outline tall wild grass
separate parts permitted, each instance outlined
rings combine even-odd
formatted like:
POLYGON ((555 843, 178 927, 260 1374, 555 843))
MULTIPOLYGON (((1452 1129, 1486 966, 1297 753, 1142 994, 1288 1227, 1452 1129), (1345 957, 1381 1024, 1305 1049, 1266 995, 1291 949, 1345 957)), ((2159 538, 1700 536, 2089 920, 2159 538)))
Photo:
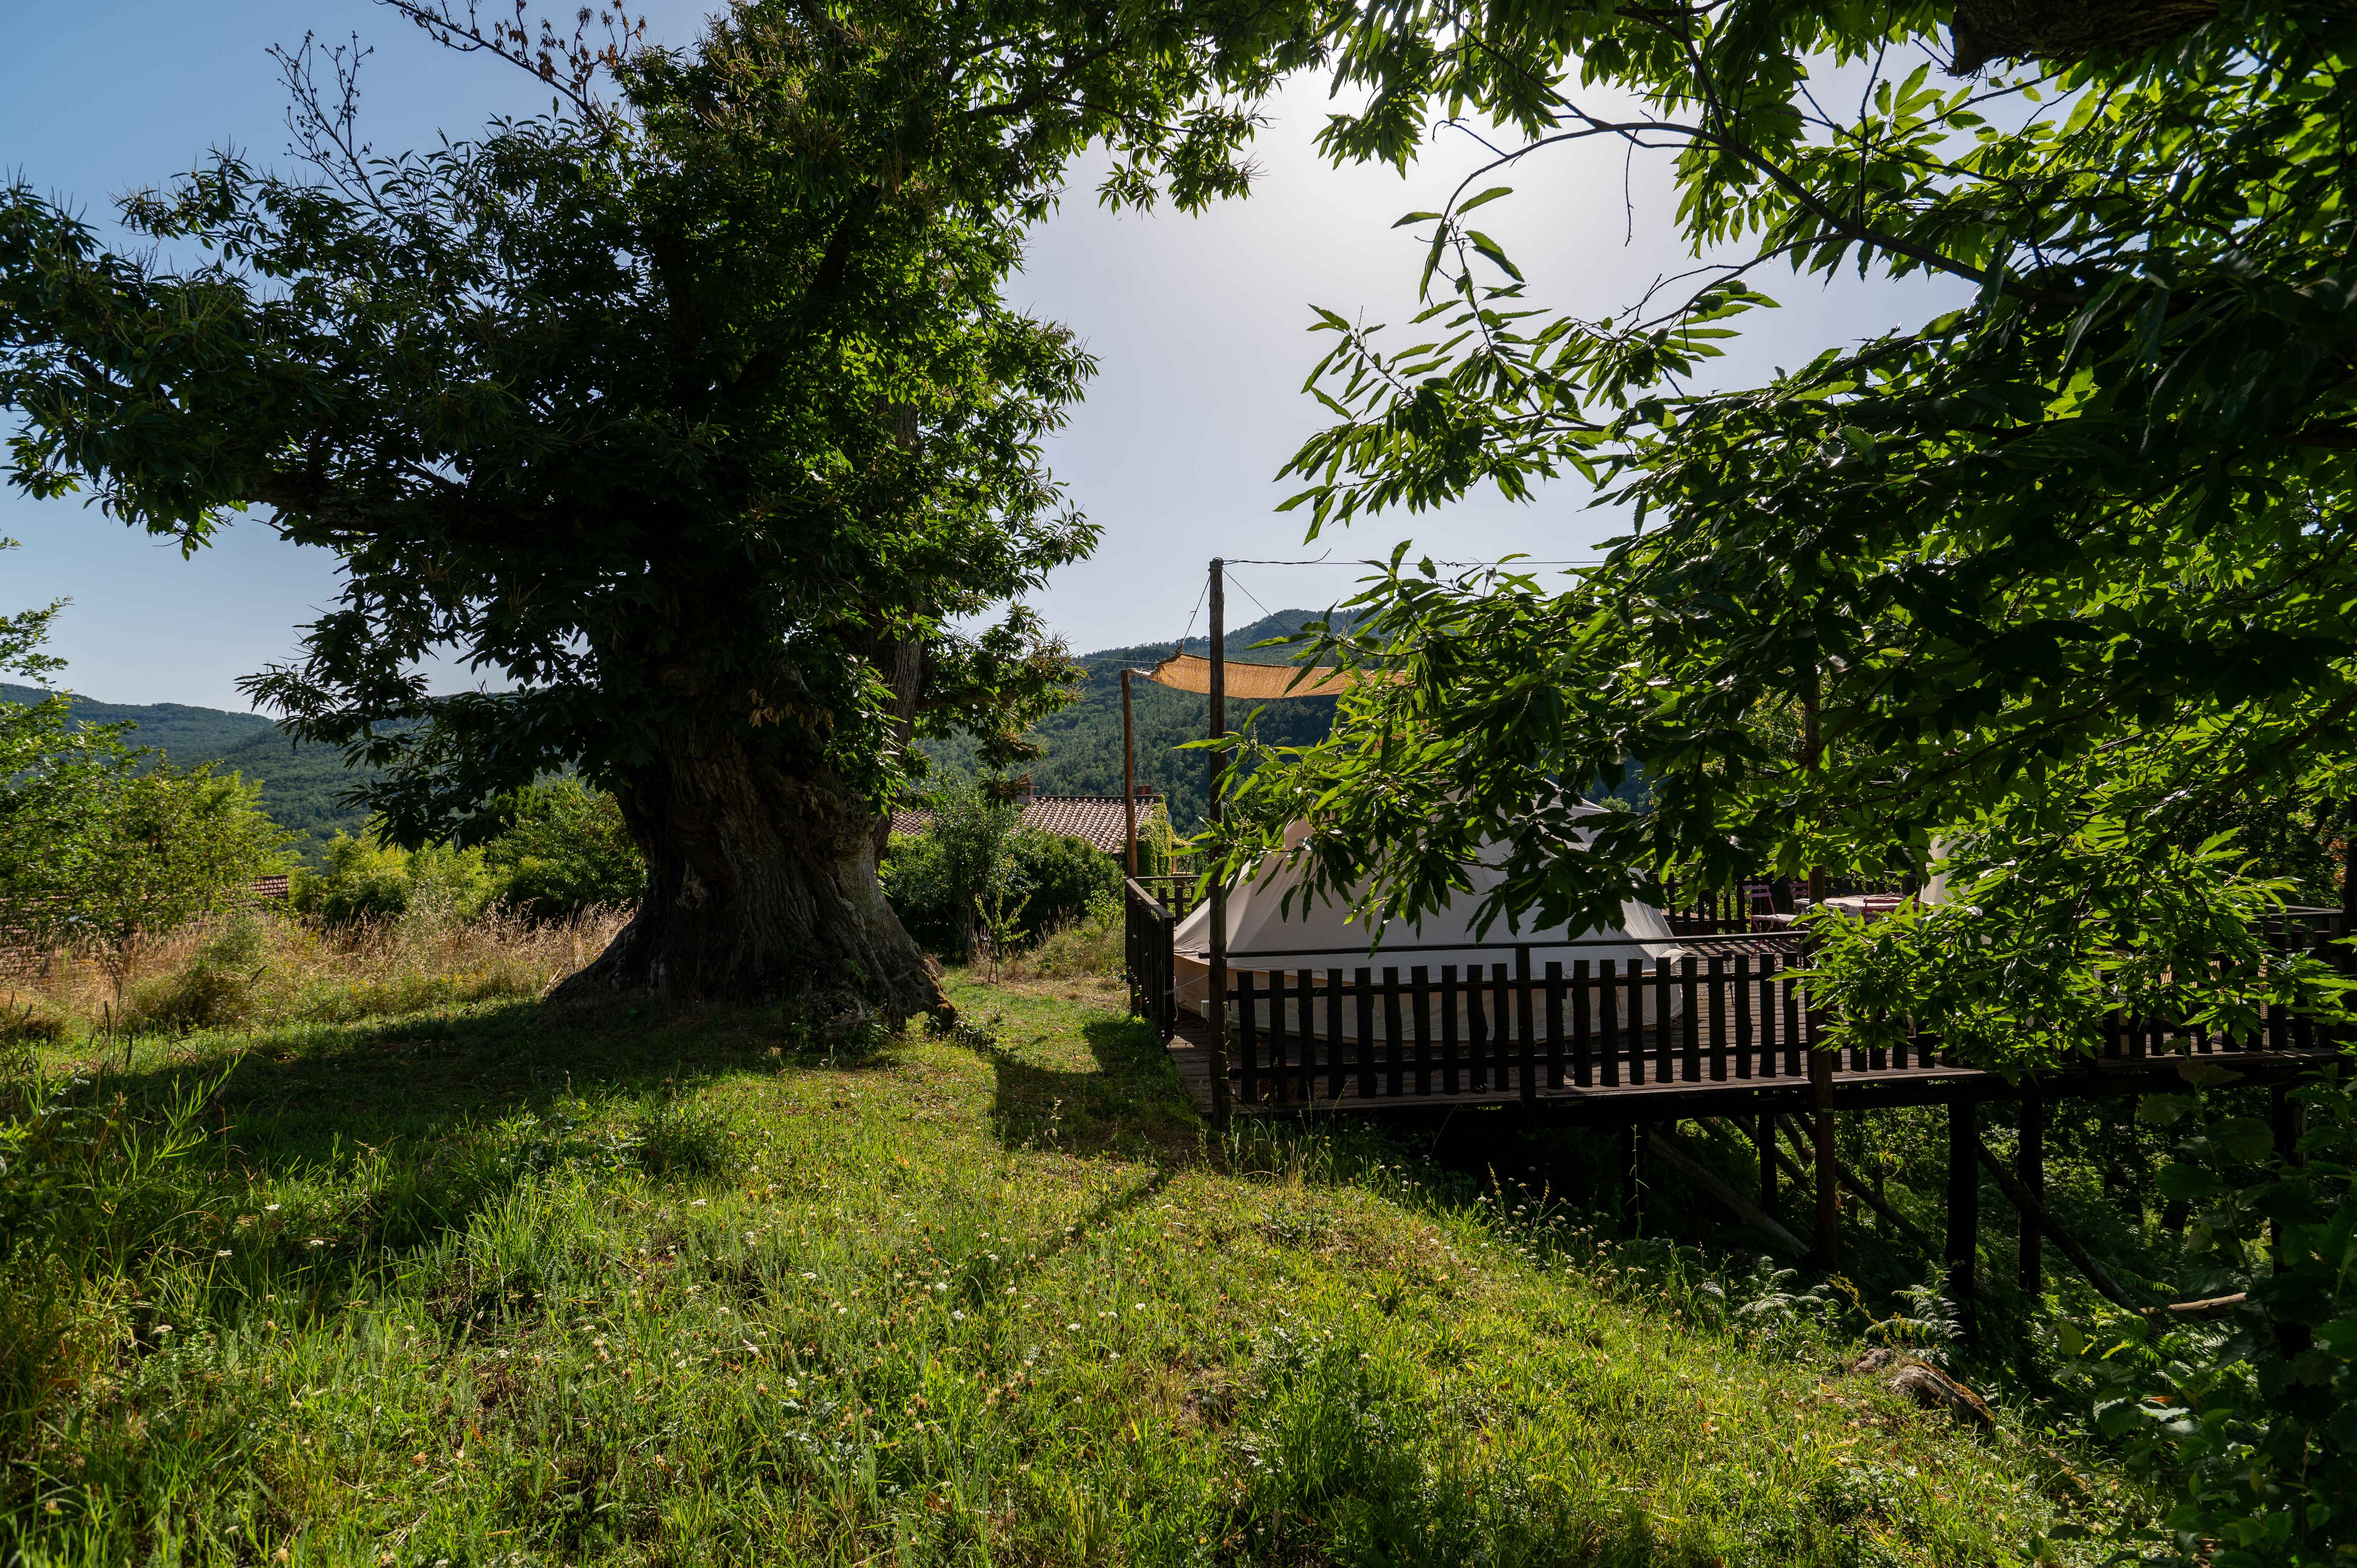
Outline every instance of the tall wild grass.
POLYGON ((508 998, 534 998, 597 956, 628 918, 628 911, 600 907, 554 920, 530 920, 501 906, 468 919, 426 904, 398 916, 335 923, 277 910, 244 911, 198 922, 151 941, 120 997, 104 971, 90 957, 67 949, 0 961, 0 1039, 58 1041, 91 1035, 131 1036, 348 1021, 508 998))

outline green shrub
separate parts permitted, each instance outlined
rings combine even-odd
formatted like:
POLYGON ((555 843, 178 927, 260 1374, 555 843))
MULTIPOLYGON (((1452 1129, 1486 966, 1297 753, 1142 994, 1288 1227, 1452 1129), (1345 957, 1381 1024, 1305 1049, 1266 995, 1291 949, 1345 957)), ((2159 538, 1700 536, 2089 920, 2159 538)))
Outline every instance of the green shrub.
POLYGON ((297 868, 290 879, 289 905, 299 913, 316 916, 332 924, 396 918, 407 910, 410 894, 406 852, 339 832, 323 847, 321 869, 297 868))
POLYGON ((931 834, 890 836, 878 873, 887 897, 909 936, 927 950, 962 957, 963 946, 958 919, 957 894, 952 881, 949 858, 931 834))
POLYGON ((1034 940, 1056 926, 1083 918, 1099 897, 1117 897, 1122 881, 1115 861, 1080 838, 1022 830, 1012 836, 1011 845, 1017 868, 1030 886, 1019 917, 1020 930, 1027 940, 1034 940))
POLYGON ((448 922, 470 922, 480 917, 499 897, 498 884, 487 868, 484 851, 428 844, 409 855, 410 915, 448 922))
POLYGON ((986 861, 996 865, 996 876, 1018 891, 1012 902, 1012 931, 1017 941, 1036 941, 1053 929, 1085 918, 1094 899, 1117 896, 1122 875, 1115 861, 1082 839, 1015 827, 1012 809, 977 805, 961 813, 952 803, 937 815, 934 831, 921 835, 896 835, 889 841, 880 872, 888 898, 910 935, 925 949, 961 959, 966 956, 976 887, 989 878, 979 869, 986 861))
POLYGON ((473 919, 493 904, 504 904, 535 921, 564 918, 593 908, 634 906, 644 889, 645 865, 612 797, 572 779, 557 779, 509 793, 497 803, 502 824, 496 836, 476 849, 430 845, 414 852, 339 833, 324 848, 319 870, 297 870, 289 894, 293 908, 333 924, 398 918, 414 912, 440 918, 473 919))
POLYGON ((485 865, 494 882, 498 900, 535 920, 558 918, 597 906, 633 907, 644 892, 645 864, 613 797, 568 777, 538 783, 505 797, 500 804, 506 825, 483 849, 485 865))
MULTIPOLYGON (((1080 838, 1019 829, 1006 835, 1006 852, 1014 875, 1024 889, 1013 920, 1019 940, 1035 940, 1060 927, 1085 919, 1094 900, 1116 897, 1121 877, 1114 861, 1080 838)), ((931 835, 897 835, 890 840, 881 871, 887 896, 909 934, 929 950, 960 955, 959 885, 953 855, 931 835)))
POLYGON ((2294 1159, 2280 1155, 2266 1121, 2230 1113, 2197 1096, 2147 1096, 2139 1113, 2178 1133, 2173 1160, 2158 1174, 2160 1191, 2191 1208, 2189 1253, 2210 1265, 2202 1287, 2215 1295, 2243 1294, 2237 1311, 2219 1321, 2108 1313, 2057 1326, 2064 1380, 2091 1398, 2096 1430, 2125 1447, 2130 1466, 2161 1487, 2169 1509, 2155 1528, 2132 1533, 2122 1554, 2149 1561, 2233 1564, 2238 1568, 2301 1568, 2357 1556, 2357 1098, 2336 1068, 2294 1091, 2307 1123, 2294 1159))
POLYGON ((325 846, 321 869, 296 871, 288 892, 291 908, 335 925, 399 918, 414 913, 435 918, 467 920, 479 917, 497 897, 500 886, 487 867, 484 850, 430 845, 414 852, 339 833, 325 846))

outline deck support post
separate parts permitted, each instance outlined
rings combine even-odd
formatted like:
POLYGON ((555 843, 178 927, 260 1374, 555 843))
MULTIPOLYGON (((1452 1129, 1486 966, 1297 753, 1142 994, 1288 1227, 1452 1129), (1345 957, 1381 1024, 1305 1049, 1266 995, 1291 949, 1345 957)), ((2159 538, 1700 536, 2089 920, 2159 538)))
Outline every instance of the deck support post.
POLYGON ((1761 1111, 1755 1121, 1755 1144, 1759 1157, 1760 1208, 1772 1219, 1778 1212, 1777 1152, 1773 1112, 1761 1111))
MULTIPOLYGON (((2020 1102, 2016 1177, 2026 1193, 2042 1204, 2044 1197, 2043 1160, 2045 1102, 2037 1084, 2031 1083, 2020 1102)), ((2029 1213, 2019 1214, 2018 1283, 2024 1294, 2036 1298, 2042 1291, 2042 1233, 2029 1213)))
MULTIPOLYGON (((2279 1082, 2271 1086, 2269 1091, 2269 1122, 2275 1153, 2278 1160, 2287 1165, 2297 1163, 2297 1145, 2299 1134, 2298 1104, 2290 1098, 2286 1085, 2279 1082)), ((2283 1238, 2280 1219, 2270 1218, 2267 1228, 2270 1251, 2279 1249, 2283 1238)), ((2272 1263, 2271 1273, 2279 1273, 2284 1270, 2278 1255, 2272 1263)))
POLYGON ((1977 1326, 1973 1303, 1976 1291, 1975 1270, 1978 1228, 1979 1173, 1976 1101, 1960 1097, 1949 1105, 1948 1185, 1945 1248, 1948 1295, 1956 1305, 1966 1341, 1977 1337, 1977 1326))
MULTIPOLYGON (((2287 1166, 2305 1164, 2298 1150, 2303 1122, 2301 1102, 2291 1099, 2287 1084, 2279 1082, 2270 1088, 2270 1123, 2276 1157, 2287 1166)), ((2307 1353, 2313 1346, 2312 1329, 2305 1324, 2279 1321, 2274 1326, 2279 1353, 2287 1359, 2307 1353)), ((2280 1274, 2286 1271, 2282 1256, 2282 1221, 2271 1218, 2267 1225, 2272 1273, 2280 1274)))
POLYGON ((1817 1265, 1829 1272, 1839 1267, 1837 1160, 1835 1149, 1835 1113, 1831 1103, 1833 1057, 1829 1050, 1813 1049, 1810 1054, 1811 1080, 1815 1105, 1812 1137, 1815 1205, 1814 1246, 1817 1265))

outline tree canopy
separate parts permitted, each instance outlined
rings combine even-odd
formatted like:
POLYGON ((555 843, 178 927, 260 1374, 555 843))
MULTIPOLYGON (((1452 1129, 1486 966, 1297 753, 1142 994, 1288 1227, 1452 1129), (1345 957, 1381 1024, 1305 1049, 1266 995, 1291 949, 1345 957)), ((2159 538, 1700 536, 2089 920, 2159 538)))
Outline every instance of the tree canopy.
MULTIPOLYGON (((1314 658, 1383 658, 1415 677, 1352 699, 1333 740, 1240 779, 1235 854, 1273 847, 1281 822, 1308 815, 1317 881, 1331 894, 1371 875, 1376 904, 1413 910, 1464 886, 1463 865, 1489 841, 1512 856, 1492 909, 1600 915, 1674 868, 1710 884, 1811 869, 1922 875, 1943 849, 1970 902, 1884 941, 1926 941, 1904 983, 1948 986, 1937 1009, 1987 1060, 2049 1060, 2087 1047, 2104 1007, 2246 1017, 2249 971, 2193 961, 2253 951, 2253 926, 2284 890, 2212 834, 2257 801, 2298 801, 2336 817, 2352 790, 2357 590, 2352 532, 2351 218, 2345 199, 2357 19, 2332 5, 2072 7, 2070 27, 1990 6, 1762 4, 1366 6, 1339 63, 1368 100, 1325 132, 1334 156, 1406 159, 1430 114, 1487 116, 1523 137, 1420 225, 1426 306, 1411 338, 1324 315, 1334 349, 1312 381, 1335 417, 1294 459, 1312 535, 1385 509, 1433 509, 1488 483, 1516 498, 1574 475, 1627 520, 1602 564, 1558 587, 1515 571, 1455 575, 1397 555, 1370 583, 1354 628, 1314 658), (1548 309, 1480 220, 1575 141, 1669 158, 1694 270, 1611 314, 1548 309), (1773 305, 1762 286, 1780 270, 1890 279, 1937 274, 1971 288, 1963 308, 1824 351, 1758 385, 1708 386, 1725 340, 1773 305), (1582 819, 1577 797, 1639 759, 1651 783, 1646 811, 1582 819), (1768 744, 1807 711, 1816 750, 1768 744)), ((2321 1005, 2322 974, 2277 965, 2275 999, 2321 1005)), ((1890 1015, 1911 997, 1883 991, 1857 1018, 1890 1015)))
POLYGON ((1318 46, 1314 11, 1234 4, 812 5, 750 0, 722 14, 693 48, 654 48, 617 17, 565 37, 424 0, 387 2, 446 44, 506 56, 550 83, 556 108, 422 153, 372 156, 356 134, 357 49, 285 51, 302 168, 290 176, 222 152, 171 188, 125 199, 122 222, 193 266, 108 251, 91 226, 17 183, 0 198, 0 404, 22 413, 13 478, 39 497, 87 489, 110 514, 198 549, 231 512, 258 506, 285 537, 338 552, 347 585, 293 662, 248 682, 304 738, 334 742, 382 772, 366 800, 403 842, 490 832, 495 795, 568 765, 615 794, 649 865, 648 897, 598 973, 616 982, 689 991, 834 993, 906 1012, 938 998, 875 884, 878 816, 909 770, 914 733, 980 732, 994 760, 1013 760, 1023 726, 1059 700, 1069 661, 1020 607, 966 634, 1096 537, 1043 468, 1037 442, 1077 396, 1092 363, 1063 328, 1007 307, 997 292, 1078 151, 1101 139, 1121 149, 1102 198, 1191 206, 1243 189, 1254 96, 1318 46), (496 690, 433 694, 421 662, 450 651, 496 690))

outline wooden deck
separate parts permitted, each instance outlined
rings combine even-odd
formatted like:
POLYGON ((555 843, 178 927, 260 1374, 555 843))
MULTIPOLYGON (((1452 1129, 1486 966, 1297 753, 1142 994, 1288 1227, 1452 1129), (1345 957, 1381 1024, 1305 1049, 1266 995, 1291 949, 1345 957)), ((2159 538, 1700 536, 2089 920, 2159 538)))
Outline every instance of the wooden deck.
MULTIPOLYGON (((1386 948, 1377 967, 1361 951, 1229 954, 1226 1047, 1229 1109, 1241 1115, 1323 1112, 1421 1118, 1465 1108, 1513 1106, 1524 1113, 1629 1122, 1698 1115, 1729 1115, 2140 1093, 2232 1083, 2281 1086, 2344 1054, 2328 1030, 2276 1006, 2237 1037, 2114 1014, 2094 1058, 2023 1083, 1939 1059, 1936 1037, 1918 1035, 1880 1050, 1820 1050, 1826 1027, 1796 938, 1786 929, 1752 929, 1756 918, 1679 934, 1676 953, 1631 960, 1625 940, 1386 948)), ((1210 1028, 1198 1003, 1209 976, 1198 960, 1182 985, 1173 913, 1135 880, 1127 885, 1126 961, 1135 1011, 1158 1021, 1175 1067, 1207 1115, 1213 1111, 1210 1028)), ((2339 910, 2294 910, 2277 935, 2283 951, 2323 948, 2338 932, 2339 910)))
MULTIPOLYGON (((1403 1064, 1403 1093, 1387 1093, 1390 1072, 1382 1040, 1374 1043, 1373 1094, 1362 1094, 1357 1042, 1344 1039, 1339 1071, 1318 1062, 1313 1096, 1301 1094, 1297 1070, 1279 1089, 1263 1064, 1257 1101, 1245 1101, 1231 1042, 1230 1105, 1234 1115, 1355 1114, 1421 1120, 1459 1109, 1505 1108, 1576 1121, 1642 1122, 1688 1116, 1738 1116, 1801 1112, 1818 1105, 1817 1087, 1807 1075, 1788 1073, 1782 1046, 1727 1058, 1726 1077, 1684 1077, 1678 1030, 1673 1029, 1671 1074, 1654 1077, 1662 1055, 1652 1031, 1618 1062, 1617 1083, 1603 1083, 1603 1062, 1592 1063, 1589 1084, 1552 1084, 1544 1059, 1534 1062, 1536 1084, 1526 1097, 1512 1065, 1502 1086, 1491 1071, 1476 1088, 1469 1070, 1460 1068, 1458 1091, 1414 1092, 1415 1068, 1403 1064), (1633 1057, 1643 1058, 1643 1077, 1639 1079, 1633 1057)), ((2186 1048, 2103 1057, 2035 1080, 2016 1083, 1984 1070, 1938 1064, 1840 1063, 1827 1079, 1825 1104, 1841 1111, 2021 1098, 2031 1091, 2057 1099, 2184 1090, 2200 1083, 2277 1084, 2345 1057, 2333 1047, 2203 1051, 2186 1048)), ((1182 1014, 1167 1052, 1202 1114, 1213 1114, 1208 1022, 1182 1014)))

